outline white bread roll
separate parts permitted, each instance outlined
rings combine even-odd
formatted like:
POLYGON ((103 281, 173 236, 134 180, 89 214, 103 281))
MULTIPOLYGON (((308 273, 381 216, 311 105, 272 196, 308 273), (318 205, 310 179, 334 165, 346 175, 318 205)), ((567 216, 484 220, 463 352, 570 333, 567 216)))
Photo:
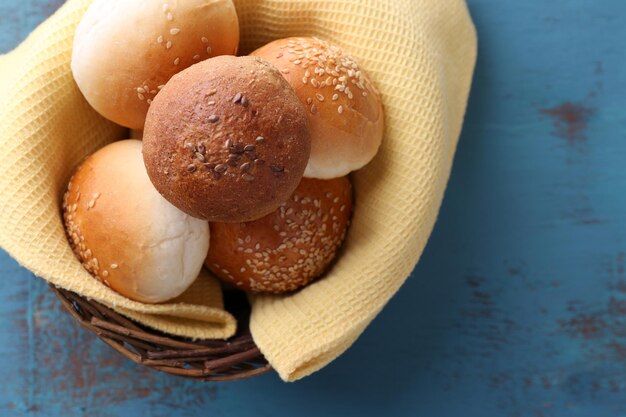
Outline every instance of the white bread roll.
POLYGON ((187 0, 183 1, 125 0, 95 0, 85 14, 76 31, 71 66, 74 77, 81 91, 91 106, 105 117, 123 126, 143 130, 144 120, 150 104, 159 90, 174 74, 202 60, 218 55, 235 54, 239 40, 239 28, 237 15, 232 0, 187 0))
POLYGON ((70 181, 63 202, 64 221, 71 245, 83 265, 90 273, 117 292, 131 299, 148 303, 162 302, 177 296, 186 290, 198 276, 209 247, 209 227, 207 222, 190 217, 173 206, 158 193, 149 179, 142 159, 142 142, 135 140, 126 140, 107 145, 85 160, 70 181))
POLYGON ((383 108, 380 94, 354 58, 339 48, 319 39, 310 37, 296 37, 277 40, 258 49, 251 54, 263 58, 278 68, 308 110, 311 133, 311 155, 304 176, 311 178, 329 179, 343 176, 366 165, 376 154, 382 141, 384 126, 383 108))

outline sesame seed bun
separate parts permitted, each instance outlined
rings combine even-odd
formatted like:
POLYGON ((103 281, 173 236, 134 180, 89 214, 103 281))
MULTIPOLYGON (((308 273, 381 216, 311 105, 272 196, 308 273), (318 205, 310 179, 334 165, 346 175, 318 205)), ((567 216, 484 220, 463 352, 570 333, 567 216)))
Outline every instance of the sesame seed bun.
POLYGON ((221 279, 241 289, 252 292, 281 293, 292 291, 306 285, 323 273, 335 256, 345 236, 349 224, 352 208, 352 191, 348 176, 329 180, 303 179, 293 195, 274 212, 256 221, 236 224, 211 223, 211 246, 205 265, 221 279))
POLYGON ((106 118, 126 127, 142 129, 147 111, 160 86, 164 85, 172 75, 202 60, 215 56, 236 53, 239 40, 239 28, 237 15, 232 0, 189 0, 176 2, 135 0, 95 0, 88 9, 77 28, 74 41, 71 68, 78 86, 90 105, 106 118))
POLYGON ((384 122, 383 108, 379 94, 355 59, 338 48, 316 38, 304 37, 295 37, 278 40, 268 44, 255 51, 252 55, 261 57, 277 67, 293 88, 306 109, 310 120, 312 145, 311 157, 305 172, 304 176, 325 179, 343 176, 366 165, 375 156, 382 141, 384 122))
POLYGON ((258 58, 222 56, 199 63, 174 76, 162 90, 151 106, 144 130, 144 160, 150 177, 158 191, 173 204, 192 216, 210 221, 231 222, 250 221, 269 214, 291 195, 300 181, 310 155, 310 138, 306 113, 292 89, 275 68, 258 58))
POLYGON ((87 270, 98 279, 119 293, 133 300, 149 303, 162 302, 180 295, 197 278, 208 250, 209 240, 209 223, 188 216, 170 204, 155 190, 146 173, 141 154, 141 142, 136 140, 126 140, 111 144, 101 149, 84 161, 70 181, 63 200, 63 216, 70 243, 77 256, 87 270))

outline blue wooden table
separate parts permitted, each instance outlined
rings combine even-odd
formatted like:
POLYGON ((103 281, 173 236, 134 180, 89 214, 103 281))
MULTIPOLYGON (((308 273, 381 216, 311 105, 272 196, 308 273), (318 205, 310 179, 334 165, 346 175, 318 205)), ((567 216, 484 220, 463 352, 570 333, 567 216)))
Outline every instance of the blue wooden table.
MULTIPOLYGON (((200 384, 149 371, 128 362, 73 322, 43 283, 0 251, 0 383, 0 416, 280 416, 361 415, 469 417, 626 416, 626 3, 622 0, 468 0, 480 37, 479 59, 466 122, 440 218, 422 260, 407 283, 353 347, 327 368, 296 384, 283 384, 274 374, 236 383, 200 384)), ((0 51, 10 50, 40 21, 57 7, 61 0, 0 0, 0 51)))

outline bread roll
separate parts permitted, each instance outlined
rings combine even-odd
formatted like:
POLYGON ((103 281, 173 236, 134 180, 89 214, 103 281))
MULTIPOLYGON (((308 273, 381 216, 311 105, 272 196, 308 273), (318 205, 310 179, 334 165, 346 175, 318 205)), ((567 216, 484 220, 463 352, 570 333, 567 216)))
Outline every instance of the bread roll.
POLYGON ((238 18, 232 0, 187 0, 183 1, 109 0, 95 0, 84 15, 76 31, 71 64, 72 71, 79 88, 91 106, 106 118, 126 127, 142 129, 148 108, 161 87, 176 73, 202 60, 215 56, 236 53, 239 40, 238 18))
POLYGON ((133 300, 149 303, 162 302, 180 295, 197 277, 207 253, 209 242, 209 232, 208 223, 188 216, 170 204, 155 190, 146 173, 141 154, 141 141, 127 140, 110 144, 86 159, 69 182, 63 201, 63 216, 71 246, 83 265, 90 273, 117 292, 133 300))
POLYGON ((271 213, 292 194, 300 181, 310 155, 310 138, 306 113, 293 91, 277 70, 259 58, 223 56, 204 61, 174 76, 161 91, 153 103, 148 115, 144 131, 144 158, 149 175, 155 186, 163 196, 183 211, 195 217, 211 221, 230 222, 250 221, 271 213))
POLYGON ((205 265, 215 274, 223 280, 241 289, 252 292, 281 293, 292 291, 307 284, 323 273, 335 256, 346 234, 352 210, 352 195, 350 182, 347 176, 330 180, 303 179, 294 194, 273 213, 256 221, 236 224, 220 223, 211 223, 211 244, 205 265))
POLYGON ((382 141, 384 122, 383 109, 379 93, 355 59, 338 48, 316 38, 295 37, 278 40, 264 46, 252 53, 268 61, 280 70, 307 109, 310 120, 312 145, 311 157, 305 172, 304 176, 325 179, 347 175, 351 171, 362 168, 375 156, 382 141))

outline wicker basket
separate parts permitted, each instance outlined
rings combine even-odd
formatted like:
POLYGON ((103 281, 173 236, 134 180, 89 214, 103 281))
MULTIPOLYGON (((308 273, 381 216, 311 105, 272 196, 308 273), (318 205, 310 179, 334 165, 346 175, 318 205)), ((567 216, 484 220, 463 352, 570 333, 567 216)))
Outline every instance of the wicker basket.
POLYGON ((107 307, 94 301, 88 300, 75 293, 58 288, 51 285, 51 289, 61 301, 68 312, 84 327, 95 333, 102 341, 118 352, 134 362, 166 373, 202 381, 228 381, 245 379, 267 373, 272 369, 252 339, 249 329, 249 320, 250 308, 243 293, 236 291, 225 291, 225 308, 236 317, 239 329, 236 335, 227 340, 210 340, 192 341, 167 335, 134 323, 107 307))

